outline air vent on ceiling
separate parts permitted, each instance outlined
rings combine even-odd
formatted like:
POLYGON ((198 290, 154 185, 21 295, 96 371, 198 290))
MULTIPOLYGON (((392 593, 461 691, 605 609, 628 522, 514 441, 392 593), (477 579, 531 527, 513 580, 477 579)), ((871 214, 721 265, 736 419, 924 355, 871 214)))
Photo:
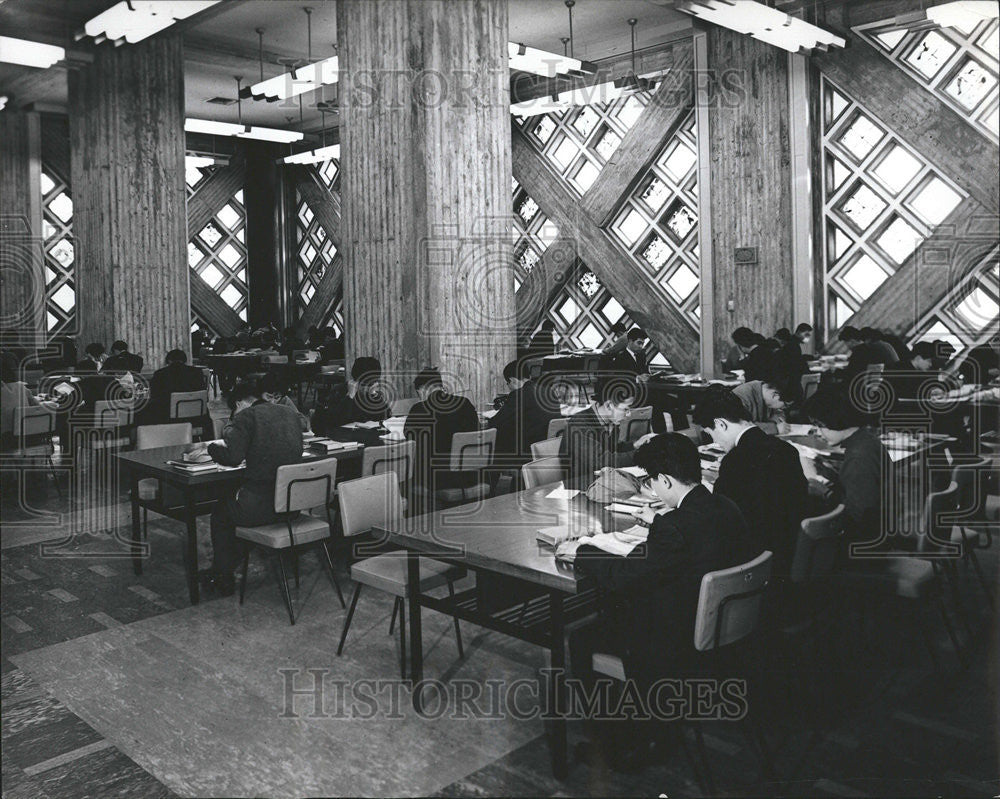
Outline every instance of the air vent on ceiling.
POLYGON ((236 104, 237 100, 233 98, 219 96, 217 97, 210 98, 205 101, 205 103, 227 106, 231 105, 236 104))

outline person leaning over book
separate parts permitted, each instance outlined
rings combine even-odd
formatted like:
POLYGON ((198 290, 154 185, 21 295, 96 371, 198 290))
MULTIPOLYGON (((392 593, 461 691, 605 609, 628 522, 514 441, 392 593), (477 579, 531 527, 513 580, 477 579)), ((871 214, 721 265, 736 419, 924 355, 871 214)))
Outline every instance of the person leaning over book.
POLYGON ((223 444, 208 444, 205 448, 214 461, 225 466, 237 466, 246 461, 243 482, 238 489, 218 502, 211 516, 211 534, 213 549, 213 566, 201 573, 206 590, 214 590, 224 596, 232 595, 235 587, 234 572, 238 562, 236 526, 258 526, 275 522, 280 518, 274 509, 274 494, 277 470, 279 466, 301 462, 303 448, 302 429, 299 414, 292 408, 263 400, 254 384, 248 381, 239 383, 230 391, 229 400, 234 412, 222 431, 223 444))

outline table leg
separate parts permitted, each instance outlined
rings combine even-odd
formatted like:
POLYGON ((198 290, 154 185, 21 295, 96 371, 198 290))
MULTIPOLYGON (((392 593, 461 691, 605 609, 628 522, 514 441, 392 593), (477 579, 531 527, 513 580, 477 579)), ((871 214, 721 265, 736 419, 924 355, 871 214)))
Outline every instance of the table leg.
POLYGON ((142 575, 143 571, 142 562, 141 527, 139 497, 139 475, 133 474, 131 480, 130 498, 131 508, 131 535, 133 570, 135 575, 142 575))
POLYGON ((188 497, 186 501, 185 515, 186 527, 186 537, 183 555, 185 571, 191 604, 198 604, 200 600, 200 594, 198 580, 197 533, 197 517, 195 504, 192 498, 188 497))
POLYGON ((565 654, 563 604, 563 594, 553 590, 550 594, 550 618, 551 624, 549 684, 547 694, 547 715, 550 720, 550 750, 553 774, 558 779, 564 779, 568 774, 567 757, 567 734, 565 684, 565 654))
POLYGON ((412 697, 413 707, 418 713, 422 711, 421 691, 416 688, 423 679, 423 663, 420 594, 419 555, 414 552, 409 552, 407 567, 408 574, 407 587, 407 602, 409 610, 410 625, 411 679, 414 687, 412 697))

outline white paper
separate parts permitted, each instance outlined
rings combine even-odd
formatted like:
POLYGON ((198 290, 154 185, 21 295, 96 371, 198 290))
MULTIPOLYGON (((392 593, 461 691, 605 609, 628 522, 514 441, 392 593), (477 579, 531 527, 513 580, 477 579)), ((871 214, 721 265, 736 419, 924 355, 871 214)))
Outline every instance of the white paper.
POLYGON ((646 471, 640 467, 636 466, 628 466, 624 467, 618 467, 618 471, 634 477, 641 478, 646 477, 647 475, 646 471))
POLYGON ((621 504, 622 503, 612 503, 604 507, 608 510, 613 513, 631 516, 634 516, 635 512, 640 509, 638 506, 621 504))
POLYGON ((602 533, 582 540, 582 544, 589 544, 611 554, 626 557, 641 542, 637 541, 628 542, 620 540, 614 533, 602 533))
POLYGON ((364 421, 362 422, 352 422, 342 426, 349 429, 375 429, 381 426, 381 423, 376 421, 364 421))
POLYGON ((488 419, 492 419, 499 411, 495 409, 491 409, 493 410, 482 411, 481 414, 483 418, 488 419))
POLYGON ((546 496, 546 498, 553 499, 570 499, 581 493, 579 490, 572 490, 562 487, 558 487, 549 492, 546 496))

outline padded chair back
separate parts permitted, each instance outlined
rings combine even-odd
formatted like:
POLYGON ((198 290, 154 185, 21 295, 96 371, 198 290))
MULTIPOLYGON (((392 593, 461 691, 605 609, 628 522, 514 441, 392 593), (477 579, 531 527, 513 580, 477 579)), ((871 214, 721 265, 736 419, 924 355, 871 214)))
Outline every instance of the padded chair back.
POLYGON ((393 401, 390 406, 390 412, 391 416, 406 416, 414 405, 419 402, 419 398, 412 397, 414 398, 402 398, 393 401))
POLYGON ((377 447, 366 447, 362 457, 361 476, 367 476, 381 474, 388 472, 395 473, 399 482, 410 480, 413 475, 416 446, 416 442, 411 440, 377 447))
POLYGON ((94 403, 94 415, 97 426, 102 427, 123 427, 132 424, 134 410, 129 403, 119 400, 99 400, 94 403))
POLYGON ((831 575, 837 563, 845 528, 845 506, 841 503, 832 511, 824 515, 802 520, 794 552, 790 573, 791 581, 797 583, 817 582, 831 575))
POLYGON ((189 392, 175 392, 170 395, 170 408, 169 419, 184 419, 201 417, 207 413, 208 401, 208 390, 189 392))
POLYGON ((771 574, 772 556, 771 551, 765 551, 752 561, 727 569, 706 573, 702 579, 695 624, 694 643, 697 651, 706 651, 740 641, 753 633, 759 621, 761 598, 771 574))
POLYGON ((300 511, 319 506, 326 507, 330 500, 335 482, 338 462, 335 457, 321 460, 281 466, 276 470, 275 499, 275 512, 282 513, 300 511))
POLYGON ((568 423, 568 418, 563 417, 550 420, 547 432, 547 438, 552 439, 563 434, 564 433, 568 423))
POLYGON ((958 486, 958 495, 956 509, 961 515, 973 514, 980 510, 985 500, 985 494, 981 493, 982 479, 984 472, 988 470, 992 463, 991 459, 985 458, 973 462, 957 465, 952 469, 951 482, 958 486))
POLYGON ((467 471, 483 469, 492 464, 496 441, 497 431, 495 427, 478 431, 453 434, 450 462, 450 470, 455 471, 467 471))
POLYGON ((651 432, 652 406, 643 406, 632 409, 619 425, 619 432, 620 440, 624 442, 631 442, 651 432))
POLYGON ((542 441, 533 443, 530 446, 533 458, 537 460, 540 459, 559 455, 562 439, 561 437, 552 437, 542 441))
POLYGON ((190 444, 193 440, 193 432, 191 423, 178 423, 155 425, 140 425, 136 431, 136 449, 141 450, 176 445, 190 444))
POLYGON ((960 496, 959 484, 954 481, 943 491, 929 493, 925 501, 922 531, 918 540, 918 551, 922 553, 937 553, 943 555, 958 555, 959 545, 951 543, 951 528, 955 523, 960 496))
POLYGON ((288 357, 281 355, 263 355, 261 358, 261 364, 270 364, 283 365, 288 364, 288 357))
POLYGON ((344 537, 357 535, 368 531, 377 526, 390 526, 396 524, 402 517, 401 497, 396 476, 389 472, 341 482, 338 487, 339 504, 344 537))
POLYGON ((531 489, 544 484, 558 482, 564 479, 563 468, 559 457, 547 457, 528 462, 521 467, 523 481, 526 489, 531 489))
POLYGON ((47 408, 40 406, 19 406, 14 409, 13 425, 15 433, 22 438, 36 436, 52 435, 55 431, 55 414, 47 408))
POLYGON ((803 400, 809 399, 818 389, 820 385, 821 375, 817 373, 802 374, 801 381, 803 400))

